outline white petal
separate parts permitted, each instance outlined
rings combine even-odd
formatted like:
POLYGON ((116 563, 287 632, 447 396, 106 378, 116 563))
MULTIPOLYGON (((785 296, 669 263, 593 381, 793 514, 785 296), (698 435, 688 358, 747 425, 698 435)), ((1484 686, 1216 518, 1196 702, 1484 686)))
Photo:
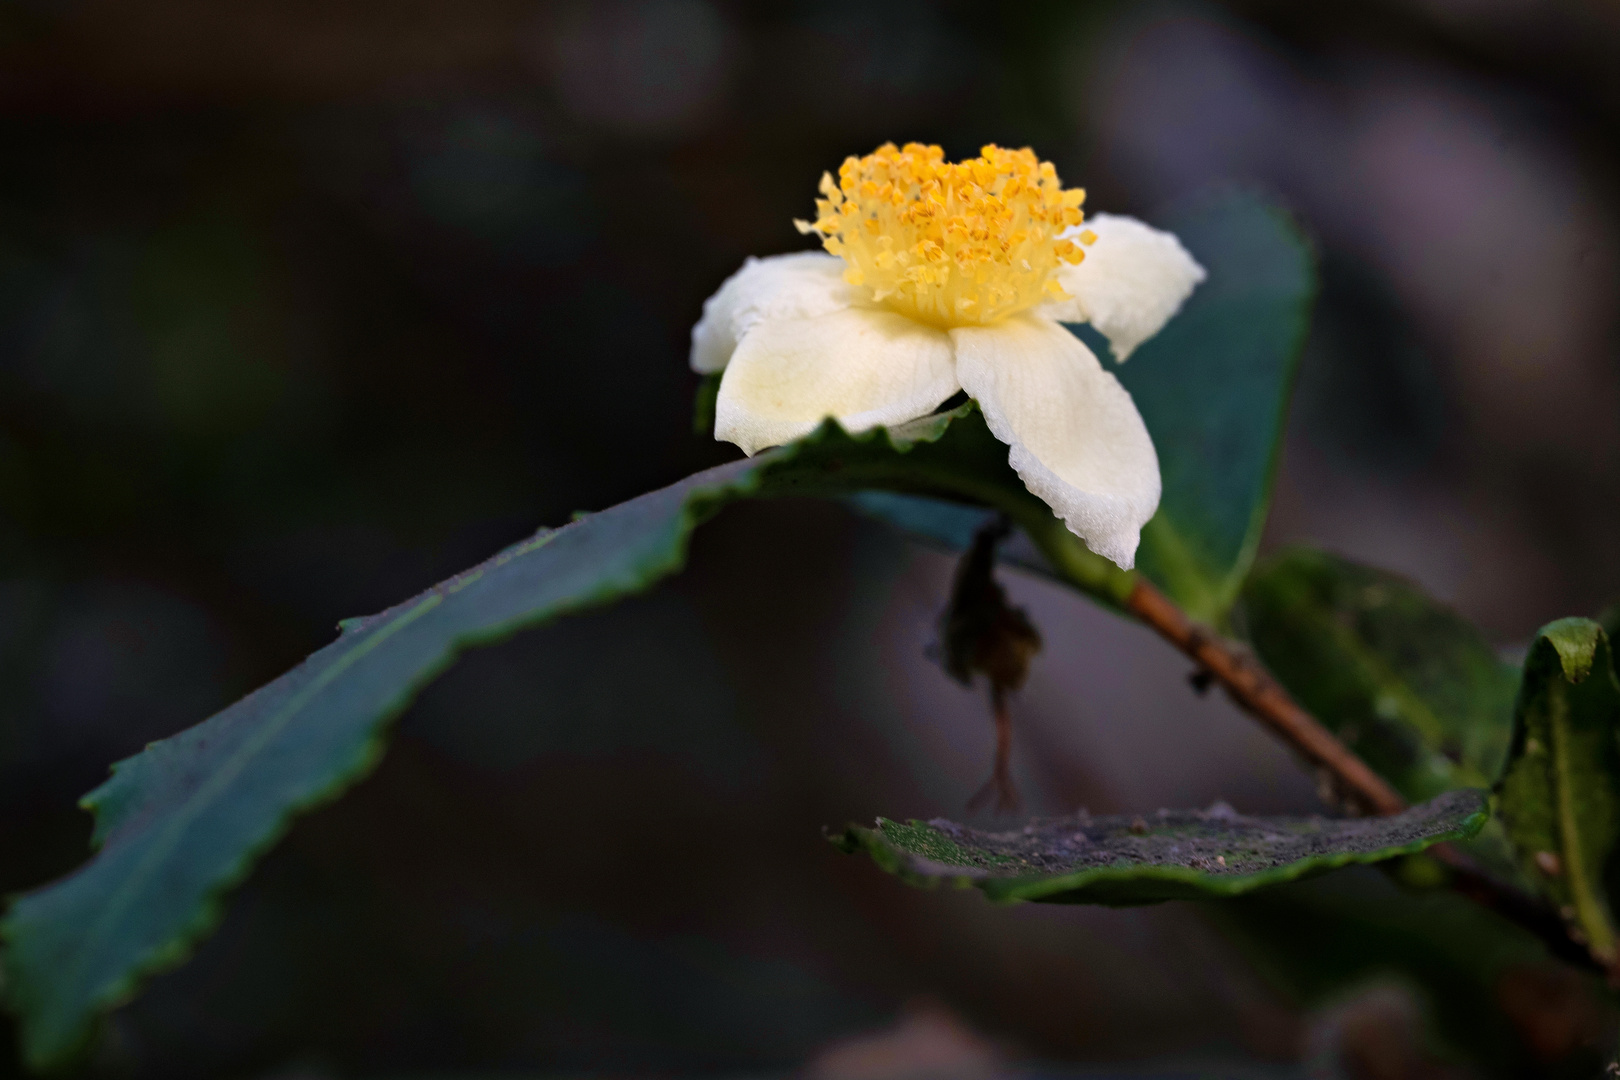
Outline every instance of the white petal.
POLYGON ((705 374, 723 371, 742 337, 755 325, 767 318, 810 318, 850 307, 858 294, 841 277, 846 266, 841 259, 823 252, 810 251, 762 258, 751 257, 704 304, 703 315, 692 331, 691 369, 705 374))
POLYGON ((1095 552, 1131 569, 1141 529, 1157 509, 1162 484, 1153 443, 1129 394, 1086 346, 1060 325, 1038 316, 1021 316, 988 326, 951 329, 961 387, 977 400, 994 435, 1011 446, 1009 462, 1031 491, 1042 499, 1095 552))
POLYGON ((950 341, 944 332, 883 309, 850 308, 810 319, 769 319, 758 323, 743 337, 723 375, 716 404, 716 439, 735 443, 751 455, 766 447, 786 443, 813 430, 825 417, 833 416, 850 432, 899 423, 927 414, 958 390, 950 341))
POLYGON ((1061 264, 1055 277, 1072 299, 1046 302, 1037 312, 1060 322, 1089 322, 1108 339, 1116 359, 1121 362, 1166 324, 1207 274, 1172 233, 1160 231, 1130 217, 1101 214, 1065 231, 1064 235, 1072 239, 1090 228, 1097 236, 1079 265, 1061 264))

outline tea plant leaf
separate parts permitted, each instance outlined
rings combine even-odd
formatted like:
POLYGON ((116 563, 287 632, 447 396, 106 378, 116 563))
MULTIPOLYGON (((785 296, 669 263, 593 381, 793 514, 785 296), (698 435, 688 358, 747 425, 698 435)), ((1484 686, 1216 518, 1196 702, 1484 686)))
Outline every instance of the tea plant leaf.
MULTIPOLYGON (((1252 194, 1227 193, 1168 216, 1161 224, 1175 232, 1210 273, 1167 327, 1114 372, 1133 396, 1157 447, 1164 487, 1159 510, 1143 531, 1137 568, 1197 619, 1221 624, 1252 562, 1267 512, 1286 410, 1315 292, 1314 271, 1308 244, 1285 214, 1252 194)), ((884 494, 851 500, 856 509, 926 542, 961 551, 985 516, 982 510, 919 496, 884 494)), ((1052 572, 1027 545, 1008 544, 1001 559, 1044 574, 1052 572)), ((1086 326, 1072 328, 1101 355, 1107 355, 1106 341, 1086 326)))
POLYGON ((1239 192, 1216 196, 1168 215, 1160 224, 1176 234, 1210 274, 1175 318, 1115 372, 1136 402, 1158 450, 1164 489, 1159 511, 1144 529, 1138 568, 1195 618, 1219 625, 1236 598, 1257 549, 1267 514, 1288 404, 1316 290, 1310 246, 1286 214, 1255 195, 1239 192))
POLYGON ((1247 635, 1270 672, 1306 707, 1409 800, 1420 801, 1455 787, 1489 787, 1500 777, 1510 739, 1517 671, 1501 661, 1475 628, 1403 577, 1319 551, 1300 548, 1283 553, 1258 565, 1244 587, 1242 612, 1247 635))
POLYGON ((520 630, 645 589, 682 567, 691 531, 731 501, 785 495, 833 496, 886 487, 975 499, 1011 514, 1073 583, 1105 597, 1121 597, 1133 578, 1087 550, 1010 471, 1005 452, 972 403, 895 429, 850 436, 831 423, 792 445, 713 469, 526 541, 382 614, 344 621, 341 636, 295 669, 206 721, 114 766, 113 777, 82 801, 96 815, 95 856, 71 876, 16 900, 1 926, 8 1003, 19 1016, 25 1057, 36 1069, 62 1064, 86 1043, 97 1014, 131 997, 144 976, 179 964, 220 918, 222 896, 285 831, 294 815, 334 798, 374 767, 384 748, 387 722, 403 710, 416 692, 468 648, 500 640, 520 630))
POLYGON ((1600 963, 1613 967, 1618 960, 1615 921, 1603 877, 1620 837, 1620 698, 1610 641, 1598 622, 1574 617, 1551 623, 1540 631, 1526 659, 1517 705, 1510 761, 1499 788, 1500 813, 1526 873, 1558 907, 1600 963))
POLYGON ((1011 832, 984 832, 944 820, 896 822, 880 818, 875 828, 851 826, 832 840, 845 852, 866 851, 880 867, 917 886, 974 886, 999 903, 1023 900, 1124 906, 1178 899, 1229 897, 1356 863, 1369 863, 1416 852, 1436 843, 1473 836, 1488 818, 1485 792, 1465 789, 1449 792, 1396 816, 1346 819, 1245 817, 1221 806, 1207 811, 1161 811, 1149 817, 1077 815, 1036 821, 1011 832))

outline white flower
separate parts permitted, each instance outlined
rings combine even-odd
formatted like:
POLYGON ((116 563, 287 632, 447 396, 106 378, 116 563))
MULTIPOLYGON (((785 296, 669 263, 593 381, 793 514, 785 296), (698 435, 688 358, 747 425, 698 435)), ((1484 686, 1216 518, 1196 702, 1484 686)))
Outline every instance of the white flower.
POLYGON ((796 222, 801 231, 821 234, 826 250, 749 260, 708 300, 693 333, 691 364, 700 373, 723 373, 716 405, 716 438, 735 443, 749 454, 802 437, 829 416, 852 432, 926 416, 960 389, 976 399, 992 432, 1010 447, 1009 464, 1091 549, 1128 569, 1133 565, 1141 529, 1157 508, 1161 487, 1156 451, 1127 391, 1061 322, 1091 322, 1122 361, 1176 312, 1206 274, 1174 237, 1127 217, 1101 215, 1082 224, 1083 191, 1062 189, 1053 167, 1030 152, 985 147, 980 158, 951 165, 937 146, 887 144, 865 159, 847 158, 836 182, 824 175, 815 223, 796 222))

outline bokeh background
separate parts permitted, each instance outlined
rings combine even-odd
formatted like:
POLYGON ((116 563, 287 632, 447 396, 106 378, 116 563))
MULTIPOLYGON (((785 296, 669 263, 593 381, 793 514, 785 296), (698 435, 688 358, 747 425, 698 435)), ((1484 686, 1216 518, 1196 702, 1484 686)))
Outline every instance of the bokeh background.
MULTIPOLYGON (((65 873, 85 857, 90 821, 74 805, 114 761, 203 718, 333 638, 337 619, 378 610, 575 510, 603 507, 735 455, 691 430, 687 338, 704 298, 748 255, 793 250, 820 171, 888 139, 938 141, 957 157, 988 141, 1034 146, 1099 209, 1142 215, 1220 183, 1258 186, 1290 206, 1318 244, 1323 279, 1266 543, 1308 540, 1412 575, 1512 650, 1546 619, 1599 610, 1620 591, 1620 378, 1616 342, 1620 10, 1602 0, 1333 0, 1212 4, 454 0, 4 0, 0 19, 0 888, 15 892, 65 873)), ((1283 1077, 1322 1065, 1337 1042, 1395 1040, 1400 1076, 1454 1076, 1421 1051, 1422 1003, 1387 985, 1331 1007, 1289 1000, 1195 909, 993 909, 974 894, 919 894, 827 846, 820 827, 875 816, 957 815, 989 769, 990 731, 983 698, 948 681, 926 656, 953 565, 831 505, 783 503, 738 508, 698 535, 688 573, 645 597, 471 656, 413 706, 380 770, 342 802, 304 819, 237 896, 218 935, 110 1021, 86 1074, 140 1078, 614 1074, 875 1077, 1101 1069, 1283 1077)), ((1032 811, 1140 811, 1224 800, 1251 812, 1316 811, 1312 780, 1242 716, 1186 687, 1184 664, 1155 638, 1033 580, 1007 575, 1048 643, 1018 704, 1018 776, 1032 811)))

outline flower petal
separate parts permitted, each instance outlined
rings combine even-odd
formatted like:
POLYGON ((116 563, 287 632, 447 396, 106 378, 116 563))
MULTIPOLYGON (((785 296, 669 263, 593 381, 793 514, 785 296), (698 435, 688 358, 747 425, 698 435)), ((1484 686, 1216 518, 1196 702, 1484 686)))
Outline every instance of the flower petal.
POLYGON ((825 252, 811 251, 762 258, 750 257, 704 304, 703 315, 692 331, 691 369, 705 374, 723 371, 742 337, 755 325, 767 318, 810 318, 849 307, 858 297, 853 288, 843 281, 844 261, 825 252))
POLYGON ((1057 323, 1037 316, 1021 316, 985 327, 963 327, 949 331, 956 350, 957 373, 964 390, 977 400, 994 435, 1011 446, 1009 461, 1031 492, 1042 498, 1094 552, 1131 569, 1142 526, 1154 515, 1162 488, 1154 444, 1129 394, 1081 341, 1057 323))
POLYGON ((950 341, 944 332, 889 311, 867 307, 849 308, 814 318, 770 319, 755 324, 741 340, 722 379, 716 404, 716 439, 735 443, 751 455, 766 447, 786 443, 813 430, 828 415, 851 431, 903 422, 926 414, 958 390, 950 341))
POLYGON ((1102 214, 1064 232, 1072 239, 1089 229, 1096 234, 1096 241, 1085 249, 1087 257, 1077 265, 1060 264, 1055 277, 1072 299, 1046 302, 1037 312, 1060 322, 1089 322, 1108 339, 1116 359, 1122 363, 1137 347, 1157 333, 1207 275, 1173 234, 1154 229, 1131 217, 1102 214))

